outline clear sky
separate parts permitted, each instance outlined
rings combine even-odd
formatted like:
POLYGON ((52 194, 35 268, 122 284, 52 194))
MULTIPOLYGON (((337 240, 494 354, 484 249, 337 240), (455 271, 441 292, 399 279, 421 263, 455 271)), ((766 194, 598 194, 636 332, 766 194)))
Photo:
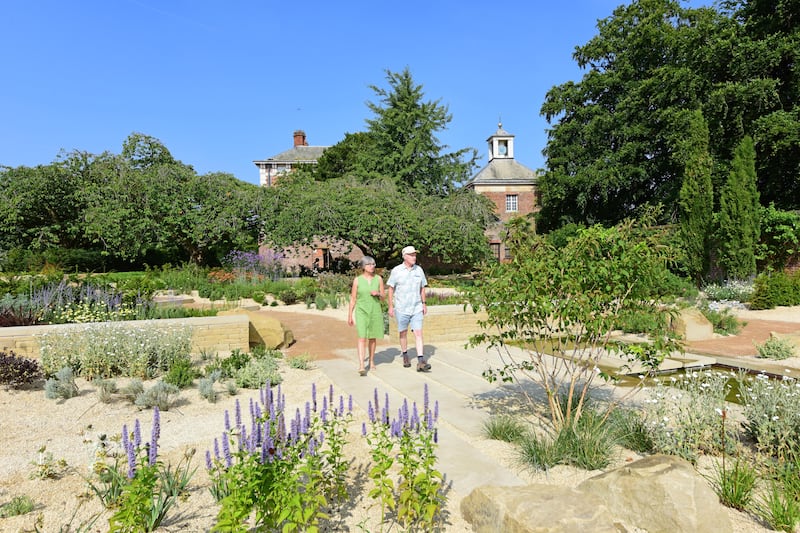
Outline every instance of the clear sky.
POLYGON ((252 161, 268 158, 291 147, 293 130, 304 129, 309 145, 333 145, 347 133, 366 130, 365 120, 372 117, 365 102, 379 100, 369 86, 387 87, 385 69, 400 73, 407 66, 428 99, 447 105, 454 119, 438 138, 452 149, 478 148, 480 167, 486 162, 486 141, 502 119, 503 129, 515 135, 515 158, 532 169, 542 167, 547 124, 538 113, 548 89, 584 75, 572 58, 573 50, 596 34, 596 20, 610 16, 621 0, 394 0, 308 0, 304 1, 248 0, 4 0, 0 8, 0 166, 48 164, 56 159, 60 150, 120 153, 124 139, 134 131, 158 138, 177 159, 192 165, 198 173, 225 171, 244 181, 258 183, 258 170, 252 161))

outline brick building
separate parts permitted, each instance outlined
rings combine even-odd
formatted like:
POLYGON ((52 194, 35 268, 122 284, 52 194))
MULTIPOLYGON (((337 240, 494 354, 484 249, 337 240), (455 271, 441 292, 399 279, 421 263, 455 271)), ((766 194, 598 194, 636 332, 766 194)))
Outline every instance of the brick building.
POLYGON ((261 186, 270 187, 276 184, 282 174, 289 172, 294 168, 301 164, 315 164, 319 158, 328 146, 309 146, 307 142, 306 133, 302 130, 296 130, 293 134, 293 147, 289 149, 264 160, 255 160, 254 163, 259 169, 259 182, 261 186))
MULTIPOLYGON (((335 260, 343 258, 352 261, 359 261, 364 254, 345 241, 338 239, 320 239, 311 246, 296 246, 282 250, 284 268, 296 272, 301 266, 309 269, 328 270, 335 260)), ((277 184, 281 176, 304 164, 309 165, 315 165, 328 146, 308 146, 305 130, 295 130, 293 134, 293 147, 263 160, 255 160, 254 164, 259 168, 259 184, 264 187, 271 187, 277 184)), ((268 255, 266 247, 262 246, 259 251, 264 255, 268 255)))
POLYGON ((494 256, 499 260, 505 260, 511 257, 510 250, 505 247, 503 240, 505 223, 512 218, 524 216, 534 213, 539 209, 538 176, 537 172, 517 162, 514 156, 514 136, 504 130, 499 123, 497 131, 487 139, 489 158, 488 164, 480 170, 465 184, 465 188, 489 198, 495 205, 495 213, 498 218, 497 222, 488 228, 486 232, 494 256))

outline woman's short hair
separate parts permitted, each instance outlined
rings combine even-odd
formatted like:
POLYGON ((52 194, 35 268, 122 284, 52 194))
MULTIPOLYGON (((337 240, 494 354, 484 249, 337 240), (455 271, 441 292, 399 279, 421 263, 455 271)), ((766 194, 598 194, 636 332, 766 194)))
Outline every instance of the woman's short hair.
POLYGON ((369 265, 374 265, 375 263, 375 259, 370 256, 364 256, 360 261, 361 268, 362 267, 369 265))

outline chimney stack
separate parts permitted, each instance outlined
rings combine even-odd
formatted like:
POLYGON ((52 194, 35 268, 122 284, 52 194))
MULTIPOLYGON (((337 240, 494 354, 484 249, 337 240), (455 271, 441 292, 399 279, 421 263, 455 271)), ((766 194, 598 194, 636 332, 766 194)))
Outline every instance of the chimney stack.
POLYGON ((301 146, 307 146, 306 133, 302 130, 296 130, 293 134, 294 143, 294 147, 301 146))

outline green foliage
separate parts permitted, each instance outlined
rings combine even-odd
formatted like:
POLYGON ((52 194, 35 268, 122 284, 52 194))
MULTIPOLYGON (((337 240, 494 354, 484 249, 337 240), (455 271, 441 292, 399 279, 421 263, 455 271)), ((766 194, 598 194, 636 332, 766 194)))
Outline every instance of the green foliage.
POLYGON ((78 389, 72 368, 67 365, 57 371, 54 377, 48 379, 45 383, 45 397, 49 399, 68 399, 78 395, 78 389))
POLYGON ((164 382, 174 385, 181 389, 184 389, 192 386, 194 379, 200 376, 200 372, 194 368, 191 357, 187 354, 174 360, 166 373, 162 378, 164 382))
POLYGON ((735 335, 739 333, 742 325, 735 315, 732 314, 729 308, 725 307, 719 308, 713 308, 703 301, 698 307, 701 312, 707 318, 713 327, 714 333, 725 335, 735 335))
POLYGON ((761 240, 757 249, 757 258, 761 267, 777 271, 782 271, 792 256, 800 253, 800 213, 797 212, 778 210, 773 203, 762 210, 761 227, 761 240))
POLYGON ((727 465, 723 457, 721 464, 716 465, 711 480, 712 486, 723 505, 742 511, 749 509, 754 496, 758 474, 751 464, 737 456, 732 465, 727 465))
POLYGON ((708 151, 709 134, 707 125, 700 111, 696 110, 690 113, 688 120, 688 136, 678 142, 685 164, 685 172, 679 194, 679 233, 684 250, 686 261, 686 267, 690 276, 698 282, 708 272, 710 261, 710 230, 713 218, 713 189, 711 176, 713 161, 708 151))
POLYGON ((144 392, 144 385, 141 379, 135 378, 129 381, 120 391, 121 395, 127 400, 131 403, 134 403, 139 396, 144 392))
POLYGON ((444 130, 452 118, 447 108, 436 101, 424 101, 422 86, 415 83, 409 70, 405 68, 401 73, 385 70, 388 88, 369 86, 379 99, 378 103, 368 101, 367 106, 374 115, 373 119, 367 119, 368 129, 367 149, 363 151, 357 161, 356 171, 362 171, 368 176, 387 176, 403 191, 414 190, 426 195, 445 196, 468 178, 476 157, 475 151, 467 148, 450 153, 441 153, 446 147, 438 142, 437 132, 444 130))
POLYGON ((35 382, 42 378, 42 372, 38 361, 36 360, 18 356, 12 351, 8 352, 0 351, 0 385, 11 388, 20 388, 35 382))
MULTIPOLYGON (((798 28, 791 15, 798 6, 791 0, 774 3, 733 1, 714 7, 689 8, 674 0, 652 1, 637 0, 616 8, 611 16, 598 21, 597 34, 575 50, 574 58, 584 73, 579 81, 567 81, 548 90, 540 112, 549 122, 545 175, 539 180, 543 203, 536 229, 544 232, 570 222, 614 224, 646 205, 680 206, 679 193, 683 176, 690 174, 704 178, 708 170, 716 187, 723 183, 735 147, 746 134, 756 139, 759 190, 763 201, 787 210, 799 208, 800 184, 796 178, 800 167, 800 146, 797 142, 800 117, 797 110, 800 93, 796 55, 798 28), (698 138, 700 118, 708 126, 707 149, 701 143, 689 144, 698 138)), ((675 220, 676 208, 664 213, 663 221, 675 220)))
POLYGON ((32 479, 46 480, 47 479, 60 479, 66 473, 68 465, 64 459, 60 459, 56 460, 51 452, 47 451, 46 446, 43 445, 38 451, 36 459, 30 463, 34 468, 29 477, 32 479))
POLYGON ((750 308, 755 310, 762 309, 769 309, 779 306, 789 306, 800 305, 800 271, 790 274, 782 272, 767 272, 758 275, 754 282, 753 294, 750 303, 750 308))
POLYGON ((759 358, 778 360, 788 359, 794 355, 794 345, 789 339, 771 336, 764 343, 756 344, 757 354, 759 358))
POLYGON ((559 464, 569 465, 588 470, 605 468, 610 464, 614 456, 614 448, 618 443, 617 437, 606 422, 606 418, 592 409, 586 409, 581 417, 576 419, 572 425, 559 427, 553 436, 528 433, 521 438, 518 458, 525 467, 537 470, 546 469, 559 464))
POLYGON ((201 378, 198 383, 198 389, 200 396, 204 398, 211 403, 216 403, 219 395, 214 386, 221 376, 221 370, 213 371, 206 377, 201 378))
POLYGON ((655 447, 651 434, 642 413, 636 410, 628 408, 617 408, 610 412, 608 418, 608 423, 610 427, 610 431, 615 435, 618 442, 621 446, 639 453, 651 453, 655 447))
POLYGON ((311 362, 312 358, 310 354, 304 353, 288 358, 287 362, 290 368, 298 369, 303 370, 308 370, 311 366, 311 362))
POLYGON ((511 443, 520 442, 527 433, 527 427, 518 419, 509 415, 491 416, 484 423, 483 428, 483 432, 486 437, 494 440, 498 440, 511 443))
POLYGON ((761 210, 758 191, 756 187, 757 181, 755 166, 755 150, 752 139, 747 135, 736 148, 729 177, 720 194, 720 206, 717 218, 718 229, 717 234, 719 254, 718 263, 731 279, 745 279, 756 274, 756 247, 760 239, 760 228, 761 210))
POLYGON ((35 506, 35 502, 27 495, 20 495, 14 497, 9 501, 1 505, 0 506, 0 518, 4 518, 26 514, 34 510, 35 506))
POLYGON ((238 387, 250 389, 259 389, 265 386, 276 385, 282 381, 282 378, 278 371, 278 367, 277 362, 272 358, 268 357, 266 358, 249 360, 246 365, 233 372, 232 378, 238 387))
POLYGON ((514 260, 491 266, 469 297, 474 309, 485 309, 488 318, 480 322, 486 332, 471 338, 473 346, 486 342, 501 349, 511 342, 524 347, 523 357, 508 353, 511 363, 504 368, 491 370, 485 374, 489 379, 513 380, 518 373, 533 380, 546 389, 552 422, 557 431, 582 415, 587 395, 599 373, 596 369, 601 355, 611 352, 623 352, 624 356, 638 361, 648 369, 657 368, 663 358, 675 345, 662 328, 648 331, 654 343, 646 350, 637 350, 628 345, 616 345, 610 342, 609 333, 615 328, 618 314, 631 312, 653 313, 659 308, 651 289, 665 273, 664 262, 658 247, 636 237, 631 223, 608 229, 594 227, 582 230, 562 248, 557 249, 540 237, 512 227, 508 241, 512 246, 514 260), (570 409, 562 408, 561 397, 566 397, 570 409), (578 405, 572 406, 575 397, 578 405))

